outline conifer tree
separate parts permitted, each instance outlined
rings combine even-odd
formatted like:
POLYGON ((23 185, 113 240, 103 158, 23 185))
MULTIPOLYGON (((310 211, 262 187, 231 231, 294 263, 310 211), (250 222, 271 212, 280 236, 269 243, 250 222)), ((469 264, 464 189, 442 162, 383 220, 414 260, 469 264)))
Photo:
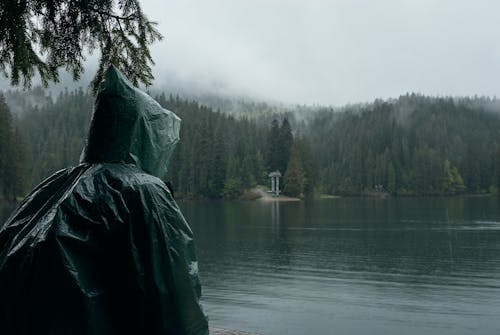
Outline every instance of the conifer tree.
POLYGON ((303 191, 304 195, 308 197, 313 195, 316 184, 316 180, 318 176, 317 166, 316 162, 317 158, 313 156, 312 150, 309 139, 304 136, 300 136, 295 139, 294 147, 299 157, 302 168, 303 176, 303 191))
POLYGON ((397 189, 396 182, 396 175, 394 166, 392 162, 389 162, 388 166, 387 175, 387 181, 388 179, 387 186, 387 190, 391 193, 395 193, 397 189))
POLYGON ((24 195, 26 187, 26 159, 24 142, 19 131, 14 125, 12 116, 8 107, 5 101, 4 95, 0 92, 0 197, 4 197, 10 199, 15 199, 15 197, 24 195))
POLYGON ((153 62, 148 45, 163 38, 156 28, 156 23, 149 20, 143 12, 138 0, 1 0, 0 5, 0 72, 9 77, 12 85, 22 84, 27 87, 31 84, 32 77, 37 73, 45 86, 50 81, 59 81, 58 69, 64 68, 70 72, 75 80, 81 76, 85 59, 85 51, 100 50, 99 68, 93 82, 95 88, 101 80, 104 72, 109 64, 114 64, 135 84, 142 83, 149 85, 153 78, 150 66, 153 62))
POLYGON ((5 196, 8 186, 6 185, 8 182, 7 174, 7 170, 9 167, 9 162, 10 158, 8 152, 10 152, 11 136, 11 129, 12 117, 10 113, 9 109, 5 101, 4 95, 0 93, 0 196, 5 196))
POLYGON ((495 183, 497 195, 500 196, 500 145, 497 145, 497 147, 495 155, 495 183))
POLYGON ((304 173, 299 151, 297 145, 294 145, 292 150, 291 155, 286 172, 284 176, 285 185, 283 190, 284 194, 295 197, 301 196, 303 192, 304 188, 304 173))
MULTIPOLYGON (((267 148, 266 153, 267 159, 267 164, 269 171, 273 171, 281 169, 280 156, 280 149, 281 151, 280 142, 281 144, 280 137, 280 130, 278 120, 274 119, 271 124, 271 127, 267 139, 267 148)), ((284 169, 280 172, 284 173, 284 169)))
POLYGON ((255 155, 255 167, 254 174, 257 184, 264 185, 267 181, 267 176, 266 169, 263 157, 260 150, 257 150, 256 154, 255 155))
POLYGON ((291 151, 293 143, 293 138, 291 126, 287 118, 284 118, 282 122, 281 126, 279 130, 279 166, 278 168, 282 174, 285 174, 290 158, 291 151))

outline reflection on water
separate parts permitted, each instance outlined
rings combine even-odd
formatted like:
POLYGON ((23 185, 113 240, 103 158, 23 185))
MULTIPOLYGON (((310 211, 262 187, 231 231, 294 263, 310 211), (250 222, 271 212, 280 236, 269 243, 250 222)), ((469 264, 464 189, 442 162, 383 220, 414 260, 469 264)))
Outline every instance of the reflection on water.
POLYGON ((500 219, 499 207, 496 198, 400 199, 373 199, 348 198, 295 203, 225 202, 186 202, 180 204, 196 235, 201 274, 204 286, 204 302, 213 325, 235 329, 251 330, 266 334, 434 334, 491 334, 500 331, 500 219))

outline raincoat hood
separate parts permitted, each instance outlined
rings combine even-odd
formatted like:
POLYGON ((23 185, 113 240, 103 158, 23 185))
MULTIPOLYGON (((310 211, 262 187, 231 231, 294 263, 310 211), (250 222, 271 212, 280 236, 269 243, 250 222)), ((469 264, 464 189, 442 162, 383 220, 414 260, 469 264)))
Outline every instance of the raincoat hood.
POLYGON ((147 173, 162 178, 167 171, 168 161, 179 138, 180 118, 170 111, 163 108, 151 97, 133 86, 118 69, 110 65, 99 87, 96 100, 88 137, 81 156, 81 163, 120 163, 133 164, 147 173))
POLYGON ((201 291, 193 234, 166 184, 160 179, 166 171, 168 159, 178 139, 180 119, 171 112, 164 109, 150 97, 132 86, 116 68, 110 67, 99 89, 87 142, 82 155, 83 164, 58 171, 44 181, 29 194, 0 229, 0 335, 68 335, 137 334, 160 335, 172 334, 193 335, 209 335, 208 321, 200 303, 201 291))

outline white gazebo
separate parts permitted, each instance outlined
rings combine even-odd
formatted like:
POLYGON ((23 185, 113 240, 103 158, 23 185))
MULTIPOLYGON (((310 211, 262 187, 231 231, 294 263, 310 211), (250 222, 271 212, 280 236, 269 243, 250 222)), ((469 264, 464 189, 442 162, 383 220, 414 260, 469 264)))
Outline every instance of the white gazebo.
POLYGON ((277 171, 271 172, 269 175, 270 180, 271 178, 271 193, 275 196, 279 196, 280 192, 279 185, 279 180, 282 176, 279 170, 275 170, 277 171))

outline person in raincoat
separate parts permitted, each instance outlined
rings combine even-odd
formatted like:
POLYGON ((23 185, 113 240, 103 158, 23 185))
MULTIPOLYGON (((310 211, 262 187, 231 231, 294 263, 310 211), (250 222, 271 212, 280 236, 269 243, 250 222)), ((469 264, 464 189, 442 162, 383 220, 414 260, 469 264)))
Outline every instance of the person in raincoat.
POLYGON ((201 292, 192 233, 166 185, 160 179, 166 172, 168 160, 179 137, 180 119, 173 113, 164 109, 148 95, 135 88, 115 67, 110 66, 99 88, 88 137, 79 165, 56 172, 33 190, 12 214, 0 230, 0 335, 25 334, 104 335, 121 334, 208 335, 208 322, 199 301, 201 292))

